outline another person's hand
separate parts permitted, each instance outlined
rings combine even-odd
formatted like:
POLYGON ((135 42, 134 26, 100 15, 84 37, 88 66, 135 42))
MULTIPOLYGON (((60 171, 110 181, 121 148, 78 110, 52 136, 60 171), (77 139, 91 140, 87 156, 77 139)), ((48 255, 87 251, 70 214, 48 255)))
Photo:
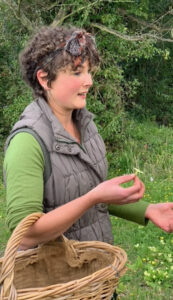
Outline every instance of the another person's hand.
POLYGON ((116 204, 121 205, 136 202, 140 200, 143 196, 145 189, 145 187, 142 181, 134 174, 129 174, 131 175, 127 175, 116 177, 112 179, 105 181, 99 185, 91 191, 92 195, 96 201, 96 203, 116 204), (125 188, 120 185, 131 181, 134 181, 133 185, 125 188))
POLYGON ((151 204, 147 207, 145 215, 146 219, 147 218, 158 227, 165 231, 169 233, 173 232, 173 203, 171 202, 167 203, 163 203, 151 204))

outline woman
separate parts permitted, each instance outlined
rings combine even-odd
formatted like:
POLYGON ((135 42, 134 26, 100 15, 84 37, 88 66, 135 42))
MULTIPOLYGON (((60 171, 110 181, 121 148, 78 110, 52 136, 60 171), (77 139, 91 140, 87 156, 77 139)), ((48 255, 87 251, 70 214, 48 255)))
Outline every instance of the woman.
POLYGON ((27 107, 13 128, 6 144, 6 152, 4 166, 6 176, 7 198, 7 219, 9 227, 12 231, 16 227, 17 223, 27 215, 33 212, 42 211, 46 213, 30 228, 19 247, 23 250, 34 247, 40 243, 56 238, 63 233, 70 239, 85 240, 99 240, 113 244, 113 239, 108 210, 109 204, 116 215, 139 222, 145 223, 146 218, 150 219, 158 226, 169 232, 173 230, 172 213, 173 204, 149 204, 142 201, 138 202, 144 195, 144 184, 133 174, 117 177, 106 181, 107 169, 107 164, 105 156, 105 147, 93 121, 93 116, 85 109, 87 93, 92 85, 92 71, 99 63, 99 58, 94 39, 91 35, 84 30, 73 28, 44 27, 37 33, 20 56, 20 62, 24 80, 30 85, 33 90, 36 100, 27 107), (47 181, 44 180, 44 155, 37 138, 28 132, 21 132, 24 128, 28 128, 39 137, 44 144, 48 152, 52 171, 47 181), (120 185, 133 180, 133 185, 125 189, 120 185), (136 204, 124 205, 136 202, 136 204))

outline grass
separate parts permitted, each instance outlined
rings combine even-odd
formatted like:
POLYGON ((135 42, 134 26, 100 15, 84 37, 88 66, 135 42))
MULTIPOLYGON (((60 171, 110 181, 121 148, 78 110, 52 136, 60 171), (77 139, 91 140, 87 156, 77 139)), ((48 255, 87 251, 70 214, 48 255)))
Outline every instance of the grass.
MULTIPOLYGON (((121 300, 169 300, 173 299, 173 292, 172 288, 173 278, 173 234, 169 234, 165 233, 150 222, 146 227, 124 220, 112 217, 112 226, 115 239, 115 244, 120 246, 127 252, 128 258, 128 269, 126 273, 120 280, 118 290, 121 300)), ((154 203, 159 202, 173 201, 173 178, 172 174, 173 166, 173 130, 169 128, 158 128, 155 124, 149 123, 138 124, 131 121, 127 134, 127 138, 121 152, 109 153, 110 170, 109 177, 120 175, 126 173, 133 172, 133 168, 139 168, 143 173, 139 174, 140 178, 145 182, 146 190, 144 200, 154 203)), ((9 237, 9 233, 5 221, 5 192, 1 179, 0 184, 0 252, 2 252, 9 237)), ((2 171, 2 159, 0 165, 2 171)), ((2 173, 0 177, 2 180, 2 173)))
MULTIPOLYGON (((123 248, 128 253, 128 271, 121 279, 118 288, 118 292, 121 300, 160 300, 173 299, 173 292, 172 288, 173 280, 173 234, 167 234, 150 222, 146 227, 124 220, 112 217, 112 224, 115 241, 115 244, 123 248)), ((116 161, 114 161, 112 153, 110 156, 110 177, 127 173, 134 172, 134 168, 138 168, 143 172, 138 175, 145 184, 146 188, 144 198, 145 201, 154 203, 163 202, 173 202, 173 178, 172 174, 173 166, 173 129, 163 127, 159 128, 154 124, 147 122, 142 124, 138 124, 132 121, 129 127, 129 135, 124 144, 121 155, 115 153, 116 161), (115 174, 115 164, 118 164, 117 172, 115 174)))
POLYGON ((113 230, 115 237, 115 244, 123 248, 128 253, 128 271, 120 281, 118 291, 121 296, 121 299, 140 299, 138 300, 147 299, 173 299, 172 283, 173 281, 173 270, 171 270, 173 257, 172 252, 173 244, 173 240, 172 236, 162 232, 160 229, 156 228, 153 224, 149 223, 147 227, 143 227, 129 222, 128 221, 112 219, 113 230))

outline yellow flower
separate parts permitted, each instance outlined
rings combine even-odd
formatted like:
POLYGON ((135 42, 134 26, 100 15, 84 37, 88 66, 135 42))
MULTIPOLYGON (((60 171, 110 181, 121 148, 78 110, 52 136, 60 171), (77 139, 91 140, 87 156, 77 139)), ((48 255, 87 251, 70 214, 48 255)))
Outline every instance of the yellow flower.
POLYGON ((145 173, 140 170, 136 168, 133 168, 136 176, 137 174, 138 176, 138 173, 144 174, 142 173, 145 173))

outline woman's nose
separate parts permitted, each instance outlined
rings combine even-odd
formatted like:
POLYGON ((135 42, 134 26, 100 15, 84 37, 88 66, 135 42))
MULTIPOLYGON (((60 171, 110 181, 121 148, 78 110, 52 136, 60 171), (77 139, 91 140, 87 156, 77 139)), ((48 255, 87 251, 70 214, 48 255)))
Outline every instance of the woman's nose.
POLYGON ((92 76, 91 73, 87 73, 86 75, 85 73, 84 84, 84 85, 88 87, 92 86, 93 82, 92 80, 92 76))

